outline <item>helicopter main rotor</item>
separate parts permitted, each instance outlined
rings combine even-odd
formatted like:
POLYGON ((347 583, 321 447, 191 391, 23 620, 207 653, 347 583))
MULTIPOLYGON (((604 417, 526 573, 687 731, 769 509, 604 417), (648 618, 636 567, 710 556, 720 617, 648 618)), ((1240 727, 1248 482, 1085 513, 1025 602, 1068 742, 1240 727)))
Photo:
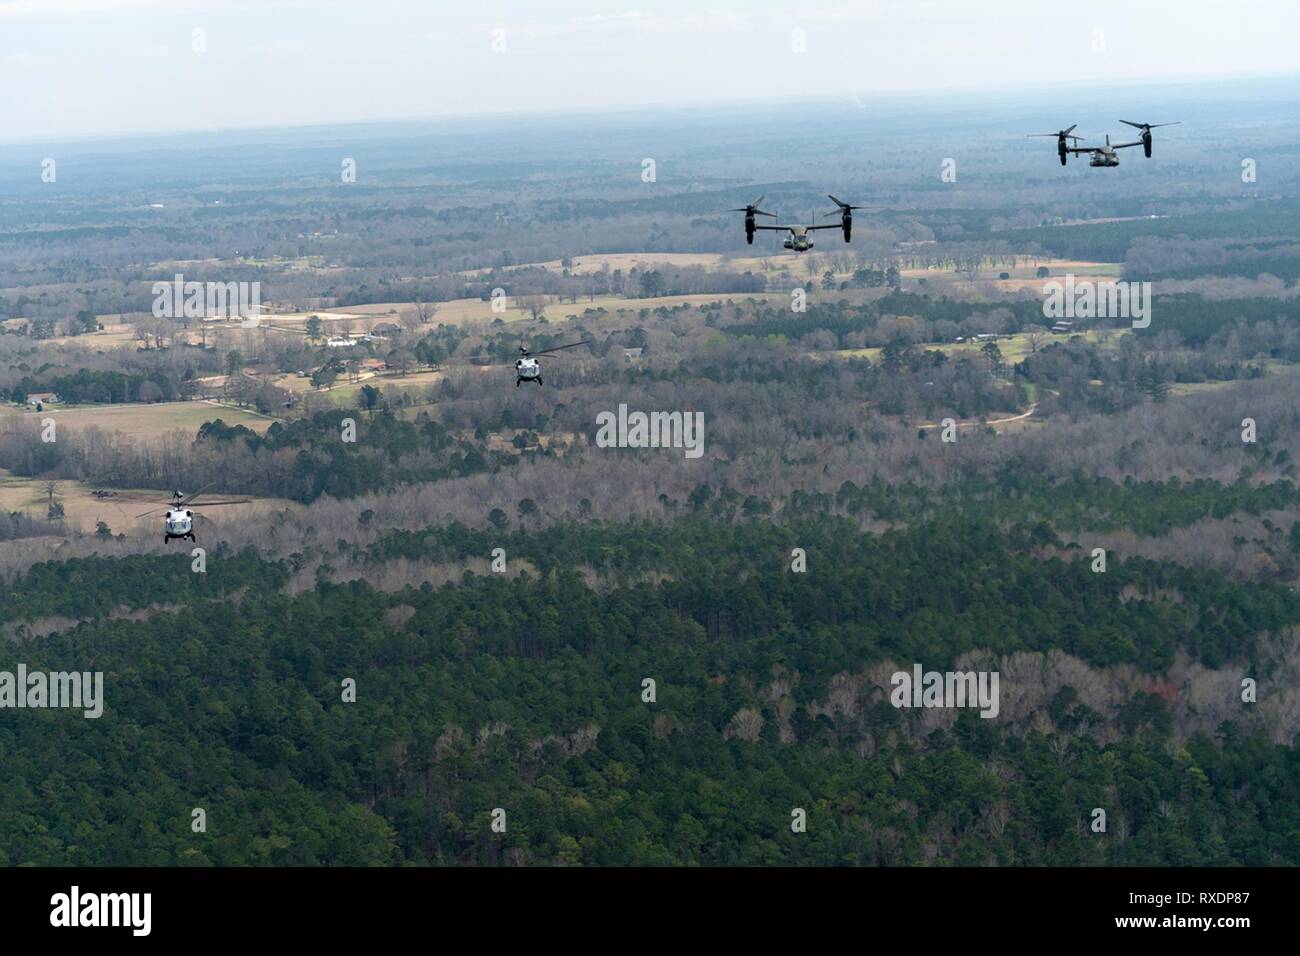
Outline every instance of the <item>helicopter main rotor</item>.
POLYGON ((593 340, 583 340, 581 341, 536 351, 532 351, 521 345, 519 348, 521 355, 528 357, 532 357, 551 353, 583 345, 588 345, 593 344, 593 340))

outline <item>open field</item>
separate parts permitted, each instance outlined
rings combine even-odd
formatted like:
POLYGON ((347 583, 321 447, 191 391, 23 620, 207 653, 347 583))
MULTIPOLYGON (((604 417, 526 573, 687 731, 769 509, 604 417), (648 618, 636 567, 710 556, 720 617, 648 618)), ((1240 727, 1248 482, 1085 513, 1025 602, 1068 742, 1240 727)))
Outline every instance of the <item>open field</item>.
MULTIPOLYGON (((774 287, 819 277, 826 264, 823 253, 850 251, 833 246, 806 254, 782 252, 733 258, 717 254, 691 253, 634 253, 596 254, 574 258, 572 272, 588 275, 603 269, 628 271, 662 265, 699 267, 760 274, 774 287)), ((903 269, 904 282, 925 280, 931 292, 957 294, 980 286, 1004 292, 1042 294, 1045 283, 1060 280, 1068 273, 1079 279, 1117 280, 1122 272, 1122 264, 1045 258, 1025 265, 983 268, 971 279, 953 269, 903 269), (1047 267, 1052 274, 1043 280, 1034 275, 1039 264, 1047 267), (1004 271, 1010 278, 997 278, 1004 271)), ((257 329, 242 329, 236 321, 206 323, 208 339, 219 333, 253 333, 263 328, 277 334, 301 335, 313 314, 322 321, 322 335, 340 334, 344 328, 355 334, 369 331, 379 324, 401 324, 402 314, 415 311, 413 302, 388 302, 297 312, 263 312, 257 329)), ((550 301, 543 315, 550 321, 560 321, 592 309, 635 312, 749 297, 738 294, 708 293, 644 298, 605 296, 565 303, 550 301)), ((432 304, 437 308, 431 324, 457 325, 520 321, 531 316, 514 298, 508 298, 505 312, 493 312, 491 302, 476 298, 462 298, 432 304)), ((104 315, 99 318, 105 328, 95 333, 55 339, 102 350, 136 345, 133 315, 104 315)), ((182 336, 195 345, 203 335, 197 322, 182 336)), ((557 272, 562 268, 559 261, 534 264, 557 272)), ((849 280, 850 272, 836 272, 837 281, 849 280)))
POLYGON ((1094 262, 1077 260, 1045 258, 1026 265, 1007 266, 988 266, 979 270, 971 279, 952 268, 938 269, 904 269, 901 273, 904 280, 926 280, 928 284, 937 283, 957 289, 986 284, 1005 292, 1031 292, 1042 295, 1045 283, 1062 281, 1067 273, 1073 275, 1076 280, 1091 280, 1108 281, 1120 278, 1124 269, 1122 263, 1094 262), (1051 275, 1039 279, 1036 274, 1038 266, 1047 266, 1051 275), (1004 272, 1008 274, 1007 280, 998 278, 1004 272))
POLYGON ((545 316, 549 321, 561 320, 570 316, 582 316, 586 311, 603 309, 607 312, 624 312, 637 313, 644 310, 653 311, 660 308, 676 308, 684 305, 694 306, 731 299, 737 301, 759 297, 754 294, 741 294, 706 293, 702 294, 639 298, 629 298, 614 296, 596 297, 592 300, 581 299, 576 303, 551 304, 546 308, 545 316))
POLYGON ((1174 383, 1169 386, 1168 394, 1173 397, 1185 397, 1219 390, 1235 382, 1208 381, 1196 383, 1174 383))
POLYGON ((258 257, 235 255, 225 258, 214 258, 158 261, 147 264, 145 268, 148 274, 169 277, 177 273, 183 273, 187 270, 202 269, 234 265, 284 269, 288 271, 301 271, 310 270, 325 273, 341 271, 335 266, 330 266, 324 255, 316 255, 289 257, 274 256, 270 257, 258 257))
MULTIPOLYGON (((592 274, 606 268, 611 271, 652 268, 656 265, 699 266, 707 269, 754 273, 769 276, 785 273, 792 278, 820 274, 825 267, 824 254, 854 251, 851 245, 819 243, 811 253, 798 254, 781 250, 778 237, 772 243, 767 254, 758 252, 761 239, 756 239, 755 254, 731 258, 718 254, 690 253, 638 253, 596 254, 574 258, 571 270, 574 274, 592 274)), ((1040 289, 1042 282, 1071 273, 1077 277, 1119 278, 1123 264, 1044 257, 1030 264, 1011 267, 985 267, 974 277, 977 282, 992 282, 1004 290, 1040 289), (1046 280, 1038 279, 1035 274, 1038 266, 1046 266, 1053 274, 1046 280), (1010 277, 1004 281, 997 277, 1005 271, 1010 277)), ((941 269, 906 269, 901 272, 905 279, 950 280, 966 282, 953 268, 941 269)), ((563 269, 559 260, 517 267, 540 267, 557 272, 563 269)), ((837 277, 847 279, 850 274, 837 272, 837 277)), ((487 270, 475 270, 465 275, 481 274, 487 270)), ((356 310, 370 307, 352 307, 356 310)))
MULTIPOLYGON (((840 249, 829 247, 824 250, 819 243, 811 253, 795 253, 782 250, 769 255, 744 256, 729 260, 725 263, 727 270, 740 273, 750 272, 767 276, 779 275, 783 273, 793 277, 819 276, 824 272, 825 264, 819 254, 853 250, 851 246, 840 249)), ((839 277, 847 279, 850 273, 836 273, 839 277)), ((779 241, 773 248, 780 250, 779 241)))
MULTIPOLYGON (((103 519, 114 530, 123 530, 135 520, 133 516, 167 501, 168 492, 160 490, 132 489, 113 489, 111 498, 102 499, 94 497, 92 486, 69 480, 56 480, 54 498, 64 506, 66 523, 71 530, 93 531, 97 520, 103 519)), ((7 512, 18 512, 41 518, 46 516, 48 504, 46 482, 41 479, 16 476, 0 468, 0 508, 7 512)))
MULTIPOLYGON (((657 266, 684 267, 702 267, 711 271, 748 272, 768 274, 784 270, 793 275, 807 275, 809 271, 809 255, 815 256, 812 262, 818 262, 817 254, 844 251, 852 252, 852 246, 842 247, 816 245, 812 253, 798 254, 783 250, 778 237, 770 240, 768 245, 759 246, 764 240, 755 238, 754 254, 734 257, 716 253, 671 253, 655 252, 596 254, 574 257, 570 271, 576 275, 594 274, 606 269, 611 272, 652 269, 657 266), (759 249, 769 249, 771 254, 762 254, 759 249)), ((559 259, 546 262, 522 264, 512 269, 543 268, 560 273, 563 267, 559 259)), ((481 269, 460 273, 466 276, 484 275, 491 270, 481 269)))
MULTIPOLYGON (((1195 383, 1175 383, 1170 385, 1169 396, 1182 397, 1216 391, 1237 384, 1237 381, 1208 381, 1195 383)), ((1269 359, 1262 363, 1267 368, 1269 376, 1300 377, 1300 366, 1289 364, 1284 361, 1275 359, 1269 359)))
MULTIPOLYGON (((70 531, 93 532, 97 521, 102 520, 115 532, 145 531, 155 525, 161 527, 161 517, 136 518, 138 514, 167 505, 172 491, 159 489, 99 489, 109 497, 95 497, 95 486, 72 480, 55 480, 53 498, 64 507, 64 523, 70 531)), ((0 468, 0 508, 7 512, 22 512, 38 518, 46 517, 48 505, 47 483, 44 479, 20 477, 0 468)), ((244 517, 302 506, 294 502, 280 499, 256 498, 243 505, 230 505, 214 511, 212 515, 229 514, 244 517)), ((218 501, 245 496, 214 495, 206 496, 218 501)), ((197 531, 202 536, 202 523, 197 531)))
MULTIPOLYGON (((684 305, 697 305, 730 299, 740 300, 751 296, 747 294, 706 293, 702 294, 639 298, 615 296, 580 297, 576 303, 550 301, 542 315, 550 321, 561 321, 570 316, 581 316, 588 310, 603 309, 607 312, 625 311, 634 313, 644 309, 672 308, 684 305)), ((489 324, 498 319, 508 323, 532 318, 529 311, 517 307, 515 298, 507 298, 508 308, 501 312, 494 312, 489 301, 476 298, 465 298, 436 303, 436 312, 429 325, 489 324)), ((368 321, 396 321, 395 310, 412 307, 409 303, 382 303, 350 308, 346 314, 356 322, 355 332, 368 321), (361 309, 372 310, 362 314, 361 309)), ((322 319, 329 319, 331 312, 318 312, 322 319)), ((290 318, 276 316, 277 320, 290 318)))
MULTIPOLYGON (((210 346, 219 335, 259 334, 265 330, 273 334, 299 336, 304 334, 308 320, 314 315, 321 319, 321 337, 342 334, 345 330, 355 335, 388 324, 401 325, 401 314, 415 311, 411 302, 385 302, 339 308, 288 313, 264 313, 255 328, 242 328, 237 321, 210 321, 203 330, 197 322, 181 334, 189 344, 199 344, 205 333, 210 346)), ((749 297, 738 294, 706 293, 645 298, 598 296, 593 299, 581 298, 576 302, 560 302, 551 297, 543 314, 548 321, 562 321, 571 316, 580 316, 587 310, 603 309, 608 312, 651 310, 749 297)), ((531 319, 531 312, 518 306, 518 299, 508 297, 505 311, 494 313, 491 302, 476 298, 463 298, 433 303, 436 311, 426 330, 441 325, 489 324, 497 320, 508 323, 531 319)), ((114 316, 101 318, 107 327, 100 332, 54 340, 74 342, 94 348, 115 348, 135 345, 134 326, 114 316)))
POLYGON ((239 424, 259 432, 265 431, 275 419, 261 415, 254 411, 206 402, 197 401, 142 404, 93 405, 75 406, 47 406, 43 413, 30 410, 6 409, 3 414, 10 417, 25 416, 35 423, 46 417, 53 418, 58 427, 79 429, 93 425, 106 430, 121 432, 130 437, 154 437, 179 429, 193 435, 203 423, 220 418, 228 424, 239 424))
POLYGON ((53 337, 49 341, 59 344, 77 344, 87 348, 102 349, 119 348, 133 345, 135 341, 135 326, 116 316, 100 317, 100 322, 104 327, 97 331, 74 336, 61 336, 53 337))
MULTIPOLYGON (((612 272, 616 270, 627 272, 633 269, 643 270, 660 265, 680 267, 699 266, 714 269, 724 262, 724 256, 714 253, 678 253, 649 252, 645 253, 604 253, 572 257, 570 272, 578 275, 593 274, 606 270, 612 272)), ((513 269, 543 268, 549 271, 559 272, 563 270, 562 260, 552 260, 545 262, 525 264, 513 267, 513 269)), ((491 269, 476 269, 460 273, 467 276, 483 275, 489 273, 491 269)))
POLYGON ((355 408, 359 402, 359 394, 363 386, 369 385, 384 392, 391 388, 405 391, 425 388, 443 380, 445 373, 441 371, 423 371, 402 376, 380 375, 359 378, 354 382, 341 382, 325 390, 315 390, 311 388, 308 380, 294 376, 285 376, 281 379, 291 382, 280 386, 305 394, 327 397, 335 406, 355 408))

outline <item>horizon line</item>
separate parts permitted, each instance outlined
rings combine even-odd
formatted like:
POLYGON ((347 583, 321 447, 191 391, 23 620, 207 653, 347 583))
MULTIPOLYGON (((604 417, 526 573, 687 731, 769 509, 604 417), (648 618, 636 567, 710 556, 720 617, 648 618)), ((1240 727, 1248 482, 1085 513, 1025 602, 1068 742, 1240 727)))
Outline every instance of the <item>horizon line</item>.
POLYGON ((1102 77, 1094 81, 1062 80, 1033 84, 998 85, 958 87, 921 87, 876 91, 849 91, 839 95, 826 93, 806 95, 747 97, 702 101, 677 101, 564 108, 506 110, 300 121, 286 124, 164 129, 148 128, 110 132, 25 136, 20 139, 9 139, 0 134, 0 144, 10 147, 62 144, 110 143, 187 136, 237 135, 357 127, 404 126, 485 122, 521 116, 539 119, 561 117, 593 117, 639 113, 702 112, 778 105, 787 106, 856 102, 863 106, 877 106, 895 99, 1021 94, 1037 99, 1050 92, 1094 91, 1100 87, 1112 89, 1277 81, 1300 78, 1300 71, 1281 72, 1174 75, 1120 78, 1102 77))

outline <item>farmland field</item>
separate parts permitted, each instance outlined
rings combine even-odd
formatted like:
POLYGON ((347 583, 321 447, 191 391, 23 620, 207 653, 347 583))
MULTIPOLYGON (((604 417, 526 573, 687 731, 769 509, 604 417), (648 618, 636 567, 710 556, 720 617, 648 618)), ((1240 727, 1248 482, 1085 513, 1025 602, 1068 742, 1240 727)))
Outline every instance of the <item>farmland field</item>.
MULTIPOLYGON (((745 294, 707 293, 643 298, 612 296, 580 297, 576 303, 550 301, 542 315, 549 321, 561 321, 570 316, 582 316, 585 311, 603 309, 607 312, 650 310, 700 304, 731 299, 738 301, 752 296, 745 294)), ((489 324, 498 319, 510 323, 532 318, 530 312, 517 306, 517 300, 507 297, 507 309, 502 312, 493 312, 491 302, 476 298, 455 299, 438 303, 430 325, 446 324, 450 325, 489 324)), ((410 303, 381 303, 347 308, 346 315, 351 318, 364 317, 358 326, 365 324, 365 319, 377 319, 381 314, 395 322, 396 310, 412 307, 410 303)), ((341 314, 331 311, 318 313, 323 319, 332 314, 341 314)))
MULTIPOLYGON (((114 533, 148 527, 159 522, 157 514, 146 518, 136 517, 142 513, 166 505, 172 489, 100 489, 102 497, 95 497, 96 486, 80 481, 61 479, 54 481, 54 499, 64 508, 64 523, 69 529, 84 532, 94 531, 97 521, 103 520, 114 533)), ((49 498, 47 483, 44 479, 17 476, 0 468, 0 506, 6 513, 17 512, 40 518, 46 517, 49 498)), ((221 509, 233 517, 247 517, 289 507, 298 507, 296 503, 281 499, 255 498, 244 505, 234 505, 221 509)), ((213 500, 224 500, 233 497, 226 495, 212 495, 213 500)))
POLYGON ((219 418, 231 425, 239 424, 259 432, 265 431, 275 419, 252 411, 214 403, 197 401, 142 404, 89 405, 67 407, 52 405, 40 413, 30 410, 8 409, 4 414, 8 417, 26 417, 34 422, 49 416, 61 427, 79 429, 94 425, 102 429, 120 432, 129 437, 155 437, 177 429, 194 434, 202 424, 219 418))

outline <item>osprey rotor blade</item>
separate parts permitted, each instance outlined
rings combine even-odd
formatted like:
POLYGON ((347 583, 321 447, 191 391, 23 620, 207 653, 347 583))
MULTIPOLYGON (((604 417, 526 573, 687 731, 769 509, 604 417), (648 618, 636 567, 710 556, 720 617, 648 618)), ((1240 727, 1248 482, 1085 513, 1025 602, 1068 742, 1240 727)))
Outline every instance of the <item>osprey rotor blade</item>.
POLYGON ((761 205, 766 196, 760 195, 754 202, 744 207, 739 207, 728 211, 743 212, 747 217, 751 217, 759 215, 771 217, 775 215, 761 209, 761 205))

